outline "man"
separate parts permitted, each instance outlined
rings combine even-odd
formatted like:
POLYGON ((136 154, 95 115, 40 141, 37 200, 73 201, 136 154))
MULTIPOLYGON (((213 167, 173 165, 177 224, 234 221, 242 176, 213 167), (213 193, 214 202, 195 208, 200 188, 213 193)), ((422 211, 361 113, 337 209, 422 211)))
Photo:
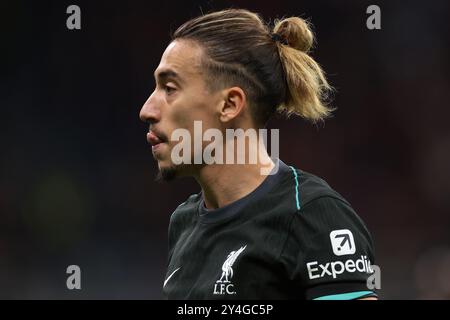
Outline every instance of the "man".
POLYGON ((194 176, 202 191, 188 198, 171 216, 169 230, 169 261, 163 292, 168 299, 354 299, 376 297, 375 293, 367 288, 366 281, 372 270, 371 265, 374 261, 371 236, 348 202, 318 177, 287 165, 278 159, 271 159, 259 136, 248 143, 239 157, 242 145, 236 144, 236 136, 225 135, 230 131, 262 129, 274 112, 280 111, 301 116, 312 121, 323 120, 331 111, 324 103, 329 86, 320 67, 308 54, 313 42, 313 35, 305 20, 295 17, 277 21, 272 31, 254 12, 233 9, 211 13, 188 21, 175 32, 155 72, 156 88, 142 108, 140 118, 151 125, 147 137, 158 165, 160 178, 167 180, 182 176, 194 176), (199 138, 198 123, 203 130, 223 133, 224 139, 214 138, 214 145, 221 147, 211 153, 214 159, 230 157, 234 162, 208 161, 204 159, 207 144, 203 139, 200 146, 188 138, 199 138), (252 151, 257 153, 257 162, 250 161, 252 151), (182 142, 188 147, 181 151, 179 147, 182 142), (203 161, 193 161, 200 156, 203 161))

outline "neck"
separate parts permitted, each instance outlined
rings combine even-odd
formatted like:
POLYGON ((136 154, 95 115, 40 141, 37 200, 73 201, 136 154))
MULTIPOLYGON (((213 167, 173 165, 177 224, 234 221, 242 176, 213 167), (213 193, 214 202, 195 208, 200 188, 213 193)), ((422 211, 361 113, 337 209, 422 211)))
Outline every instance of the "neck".
POLYGON ((265 148, 259 148, 257 162, 256 164, 215 164, 202 166, 201 168, 194 176, 201 187, 206 208, 211 209, 215 209, 220 208, 244 197, 256 189, 265 179, 268 176, 261 173, 263 169, 267 172, 271 170, 275 165, 267 152, 265 148))

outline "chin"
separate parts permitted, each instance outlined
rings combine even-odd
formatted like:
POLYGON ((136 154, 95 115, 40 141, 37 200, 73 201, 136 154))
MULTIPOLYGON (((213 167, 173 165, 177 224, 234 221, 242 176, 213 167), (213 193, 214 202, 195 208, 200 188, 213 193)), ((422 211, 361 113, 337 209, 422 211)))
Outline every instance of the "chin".
POLYGON ((173 164, 171 163, 166 164, 162 161, 158 161, 158 169, 159 169, 155 179, 157 181, 171 181, 175 179, 179 174, 178 170, 179 168, 173 164))
POLYGON ((177 173, 175 168, 164 168, 159 170, 155 178, 156 181, 164 181, 168 182, 173 180, 177 177, 177 173))

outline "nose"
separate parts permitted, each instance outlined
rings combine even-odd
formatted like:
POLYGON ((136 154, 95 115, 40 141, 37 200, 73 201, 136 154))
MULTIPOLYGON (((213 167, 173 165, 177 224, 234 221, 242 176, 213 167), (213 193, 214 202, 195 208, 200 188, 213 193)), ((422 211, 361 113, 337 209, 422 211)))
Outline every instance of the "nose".
POLYGON ((160 121, 161 113, 160 115, 160 110, 157 106, 157 102, 156 101, 154 92, 153 92, 143 105, 140 111, 139 118, 140 116, 141 121, 149 123, 154 123, 160 121))

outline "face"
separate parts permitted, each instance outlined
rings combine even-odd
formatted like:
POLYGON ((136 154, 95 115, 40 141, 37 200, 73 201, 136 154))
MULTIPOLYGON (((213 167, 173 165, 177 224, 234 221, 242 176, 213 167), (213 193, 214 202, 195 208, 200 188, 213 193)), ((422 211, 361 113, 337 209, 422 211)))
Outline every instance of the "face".
POLYGON ((222 98, 219 92, 214 93, 207 89, 201 69, 200 61, 203 53, 202 48, 195 43, 185 40, 175 40, 168 46, 163 54, 159 65, 154 73, 156 86, 153 92, 144 104, 140 112, 140 119, 150 124, 147 139, 152 146, 152 153, 157 162, 162 177, 168 180, 176 176, 187 175, 193 168, 189 165, 184 164, 175 166, 171 158, 171 150, 180 141, 170 141, 172 133, 179 128, 183 128, 189 131, 190 135, 194 138, 194 121, 202 121, 202 129, 215 128, 220 125, 217 110, 222 102, 222 98))

